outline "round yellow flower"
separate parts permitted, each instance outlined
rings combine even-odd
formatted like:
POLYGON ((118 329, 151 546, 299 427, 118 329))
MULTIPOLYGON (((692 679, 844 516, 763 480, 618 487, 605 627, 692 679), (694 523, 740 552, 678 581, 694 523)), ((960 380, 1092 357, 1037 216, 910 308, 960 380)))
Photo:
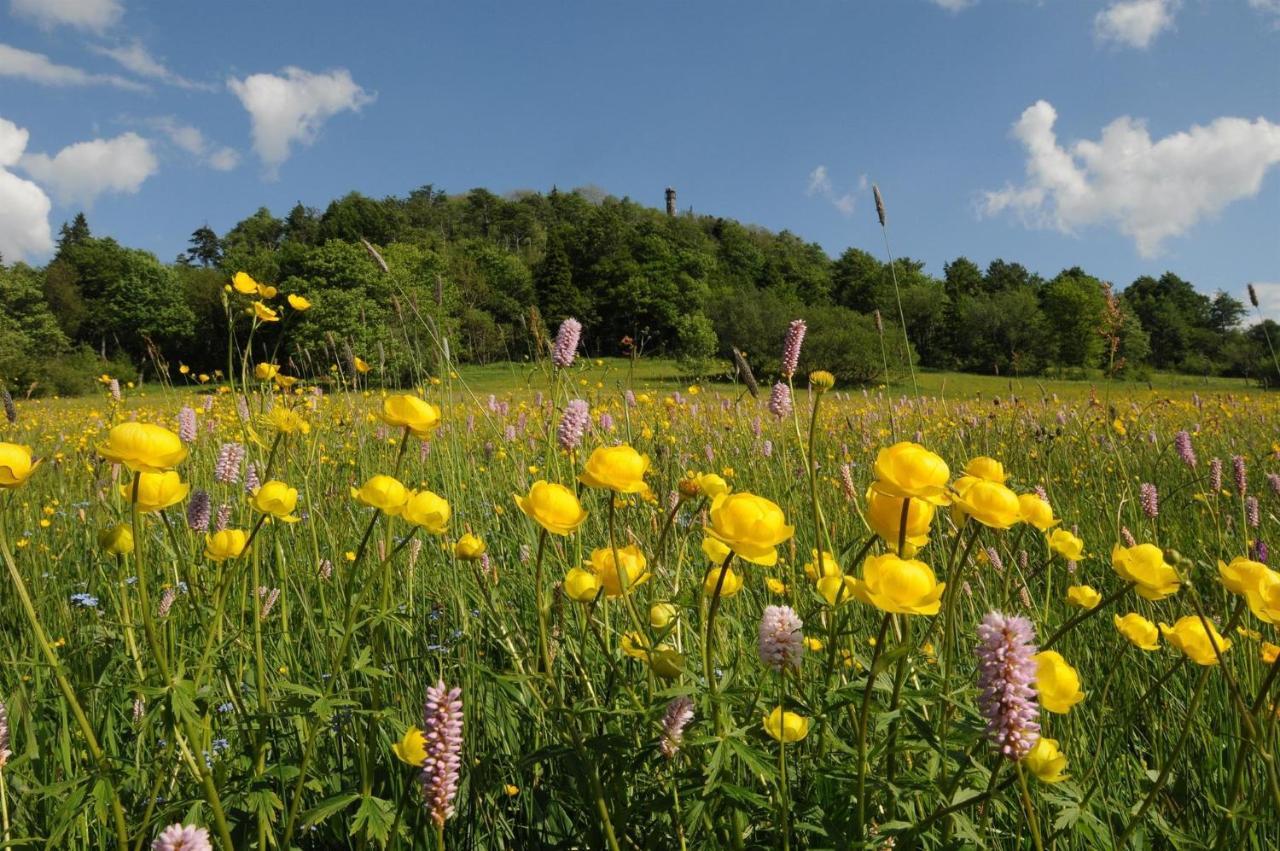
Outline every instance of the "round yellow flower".
POLYGON ((582 507, 576 495, 568 488, 557 483, 551 483, 544 480, 538 480, 531 487, 527 496, 516 495, 514 499, 521 511, 551 533, 566 536, 575 531, 585 520, 588 514, 582 507))
POLYGON ((441 423, 441 412, 437 406, 411 394, 398 394, 384 398, 379 416, 383 422, 394 427, 407 428, 414 434, 420 438, 428 437, 441 423))
MULTIPOLYGON (((903 498, 883 494, 873 486, 867 490, 865 515, 868 525, 892 548, 897 548, 902 522, 903 498)), ((907 515, 905 542, 910 552, 902 554, 907 557, 927 544, 929 531, 936 511, 934 504, 924 500, 907 498, 911 500, 907 515)))
POLYGON ((359 489, 351 488, 350 495, 357 502, 368 507, 372 507, 392 516, 398 515, 404 507, 409 498, 409 491, 400 481, 391 476, 378 474, 371 477, 359 489))
POLYGON ((683 674, 685 661, 683 656, 671 645, 663 644, 648 653, 647 660, 650 668, 658 678, 667 680, 674 679, 683 674))
POLYGON ((636 545, 631 545, 616 549, 616 563, 613 547, 595 548, 590 555, 590 568, 599 578, 607 596, 612 597, 621 596, 625 592, 630 593, 639 585, 644 583, 651 576, 646 571, 646 558, 636 545))
POLYGON ((468 531, 462 535, 454 545, 454 557, 464 560, 471 561, 480 559, 486 550, 486 544, 482 539, 468 531))
POLYGON ((1226 588, 1233 593, 1240 595, 1245 595, 1258 589, 1266 574, 1271 571, 1265 564, 1236 555, 1232 560, 1230 565, 1218 560, 1218 567, 1221 581, 1226 588))
POLYGON ((312 306, 310 301, 301 295, 295 294, 288 294, 287 299, 290 306, 295 310, 301 312, 308 310, 312 306))
POLYGON ((1036 686, 1041 705, 1048 711, 1064 715, 1076 704, 1083 700, 1085 695, 1080 689, 1080 678, 1077 670, 1069 664, 1061 654, 1056 651, 1049 650, 1038 653, 1034 657, 1037 664, 1036 686))
POLYGON ((923 562, 912 559, 903 559, 891 553, 867 558, 863 565, 863 579, 855 581, 852 591, 859 600, 890 613, 929 615, 937 614, 946 583, 939 583, 930 567, 923 562))
POLYGON ((804 565, 805 575, 812 581, 817 581, 827 576, 840 576, 843 572, 834 555, 827 551, 818 552, 817 550, 811 550, 812 560, 804 565))
POLYGON ((996 459, 985 456, 979 456, 971 460, 966 466, 964 472, 968 476, 1002 485, 1007 481, 1007 475, 1002 463, 996 459))
POLYGON ((279 322, 279 316, 276 311, 261 301, 254 301, 252 304, 253 313, 257 320, 264 323, 279 322))
POLYGON ((656 630, 665 630, 679 617, 679 608, 670 602, 660 602, 652 605, 649 612, 649 621, 652 628, 656 630))
POLYGON ((596 599, 603 586, 598 576, 593 572, 576 566, 568 571, 563 581, 563 590, 569 598, 579 602, 588 603, 596 599))
POLYGON ((211 560, 217 562, 237 558, 243 554, 248 541, 248 536, 243 530, 235 529, 225 529, 207 535, 204 555, 211 560))
POLYGON ((120 486, 120 492, 127 501, 135 502, 138 510, 144 513, 157 512, 183 501, 190 491, 190 485, 181 481, 179 474, 173 470, 166 472, 140 472, 135 474, 136 479, 120 486), (135 501, 135 480, 137 485, 137 492, 135 501))
POLYGON ((451 515, 451 507, 446 500, 433 492, 426 490, 409 492, 407 498, 399 512, 399 517, 410 524, 421 527, 430 534, 443 535, 446 531, 451 515))
POLYGON ((945 505, 949 500, 946 487, 951 472, 942 458, 918 444, 910 442, 900 442, 879 451, 874 466, 876 481, 872 487, 888 496, 920 498, 937 505, 945 505))
POLYGON ((361 374, 366 374, 371 370, 371 366, 362 358, 356 355, 353 359, 353 364, 355 371, 361 374))
POLYGON ((1071 561, 1081 561, 1084 556, 1084 543, 1082 539, 1066 529, 1053 529, 1046 537, 1048 546, 1051 551, 1058 554, 1071 561))
POLYGON ((1180 581, 1174 568, 1165 561, 1164 553, 1154 544, 1139 544, 1132 547, 1113 546, 1112 561, 1114 570, 1124 579, 1137 584, 1136 591, 1143 598, 1154 601, 1163 599, 1177 592, 1180 586, 1180 581))
POLYGON ((779 742, 786 743, 796 742, 805 739, 809 730, 810 723, 807 718, 796 713, 785 711, 779 706, 763 718, 764 729, 772 738, 779 742))
POLYGON ((1138 648, 1148 651, 1154 651, 1158 649, 1159 632, 1155 623, 1136 613, 1129 613, 1122 617, 1118 615, 1114 616, 1113 621, 1116 628, 1123 636, 1138 648))
POLYGON ((712 597, 715 593, 718 584, 720 588, 720 598, 726 598, 734 596, 741 590, 743 584, 741 576, 731 568, 727 568, 722 584, 720 580, 721 568, 713 567, 706 575, 703 586, 705 596, 712 597))
POLYGON ((400 740, 392 744, 392 751, 399 760, 410 766, 421 767, 425 761, 427 756, 424 732, 415 726, 408 728, 400 740))
POLYGON ((817 370, 809 374, 809 380, 812 387, 819 393, 825 392, 833 388, 836 380, 834 375, 830 372, 825 370, 817 370))
POLYGON ((28 447, 12 443, 0 442, 0 488, 15 489, 25 483, 40 463, 32 461, 31 451, 28 447))
POLYGON ((708 561, 717 566, 722 565, 732 552, 724 543, 710 536, 705 536, 702 541, 700 548, 708 561))
POLYGON ((236 292, 247 295, 257 294, 259 285, 250 275, 242 271, 234 274, 232 281, 232 285, 236 292))
POLYGON ((254 369, 254 376, 256 380, 263 381, 270 381, 278 375, 279 371, 278 365, 267 362, 259 362, 254 369))
POLYGON ((768 567, 777 563, 776 546, 794 535, 794 527, 787 525, 782 509, 770 500, 745 492, 718 496, 712 503, 710 511, 711 526, 703 528, 707 534, 721 541, 740 557, 749 562, 768 567))
POLYGON ((1231 640, 1222 637, 1211 621, 1202 622, 1198 615, 1188 615, 1177 620, 1173 626, 1160 622, 1160 631, 1170 644, 1181 651, 1194 662, 1201 665, 1215 665, 1219 663, 1218 656, 1227 652, 1232 644, 1231 640), (1204 628, 1207 622, 1209 629, 1204 628))
POLYGON ((98 446, 98 453, 111 462, 123 464, 133 471, 154 473, 170 469, 185 459, 188 452, 177 434, 163 427, 149 423, 127 422, 113 427, 109 432, 106 441, 98 446))
POLYGON ((1247 592, 1246 599, 1250 609, 1256 617, 1269 624, 1280 624, 1280 573, 1268 569, 1260 575, 1258 582, 1255 588, 1247 592))
POLYGON ((643 479, 651 464, 648 456, 639 453, 629 445, 623 444, 618 446, 600 447, 592 452, 578 480, 590 487, 608 489, 618 493, 634 494, 643 492, 647 486, 643 479))
POLYGON ((122 523, 99 531, 97 538, 99 547, 109 554, 114 555, 128 555, 134 551, 134 540, 130 524, 122 523))
POLYGON ((1264 664, 1271 665, 1275 663, 1280 656, 1280 646, 1263 641, 1260 648, 1261 659, 1264 664))
POLYGON ((1042 782, 1051 784, 1061 782, 1069 777, 1064 773, 1069 760, 1060 752, 1058 740, 1041 737, 1023 759, 1028 768, 1035 777, 1042 782))
POLYGON ((1089 585, 1069 586, 1066 597, 1069 603, 1086 610, 1096 608, 1102 601, 1102 594, 1089 585))
POLYGON ((997 529, 1008 529, 1022 519, 1022 511, 1017 495, 1002 484, 982 479, 975 481, 961 494, 955 497, 954 504, 964 513, 983 525, 997 529))
POLYGON ((704 473, 694 478, 699 493, 710 500, 729 491, 730 487, 724 478, 714 473, 704 473))
POLYGON ((1052 507, 1049 502, 1034 493, 1020 494, 1018 498, 1023 520, 1041 532, 1045 532, 1062 522, 1060 519, 1054 517, 1052 507))
POLYGON ((297 522, 299 518, 292 515, 298 500, 298 491, 281 481, 271 480, 261 485, 258 490, 254 492, 250 500, 251 507, 257 511, 285 522, 297 522))
POLYGON ((863 599, 856 595, 855 590, 858 586, 858 580, 850 576, 837 574, 822 577, 817 582, 817 590, 830 606, 843 605, 855 599, 863 599))
POLYGON ((620 641, 620 648, 624 655, 634 659, 645 660, 649 652, 650 642, 639 633, 633 631, 624 633, 620 641))

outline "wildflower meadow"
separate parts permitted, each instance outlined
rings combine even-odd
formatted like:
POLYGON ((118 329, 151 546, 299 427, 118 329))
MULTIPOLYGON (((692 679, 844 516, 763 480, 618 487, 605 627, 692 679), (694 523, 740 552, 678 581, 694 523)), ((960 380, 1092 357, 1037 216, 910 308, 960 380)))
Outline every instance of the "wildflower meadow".
POLYGON ((997 397, 842 385, 804 349, 805 320, 758 346, 781 352, 779 374, 755 376, 743 357, 733 379, 674 387, 635 377, 634 362, 603 371, 580 355, 581 324, 566 319, 501 393, 476 392, 455 370, 448 340, 427 323, 413 329, 416 382, 385 385, 371 353, 303 358, 259 345, 255 333, 312 307, 307 292, 285 294, 240 273, 223 294, 227 319, 252 313, 247 337, 230 320, 225 371, 132 388, 106 375, 92 398, 6 401, 0 436, 0 626, 0 826, 5 848, 469 849, 1274 848, 1280 845, 1278 742, 1280 574, 1267 566, 1280 506, 1280 400, 1262 391, 1119 390, 1105 381, 1071 396, 1027 382, 997 397))

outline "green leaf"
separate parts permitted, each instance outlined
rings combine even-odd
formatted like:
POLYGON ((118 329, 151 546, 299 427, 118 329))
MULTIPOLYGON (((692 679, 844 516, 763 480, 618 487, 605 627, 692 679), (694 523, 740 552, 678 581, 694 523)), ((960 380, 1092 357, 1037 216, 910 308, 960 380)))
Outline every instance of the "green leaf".
POLYGON ((358 793, 350 792, 331 796, 304 813, 302 817, 303 824, 308 825, 318 824, 333 815, 345 809, 362 796, 358 793))

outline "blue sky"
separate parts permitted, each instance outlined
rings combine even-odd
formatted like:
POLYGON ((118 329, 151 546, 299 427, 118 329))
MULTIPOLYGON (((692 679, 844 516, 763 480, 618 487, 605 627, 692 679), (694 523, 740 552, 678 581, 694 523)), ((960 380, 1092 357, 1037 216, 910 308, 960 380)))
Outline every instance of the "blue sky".
POLYGON ((352 188, 374 196, 401 194, 428 181, 450 191, 595 186, 659 207, 666 185, 677 187, 681 206, 801 234, 835 254, 850 245, 876 250, 881 245, 867 182, 884 190, 895 252, 923 259, 935 274, 954 256, 1015 259, 1048 276, 1074 263, 1122 286, 1141 274, 1173 269, 1206 291, 1257 282, 1274 315, 1280 316, 1280 0, 804 0, 800 2, 458 2, 454 3, 246 2, 192 3, 145 0, 0 0, 0 252, 38 262, 49 256, 42 220, 53 229, 83 207, 95 231, 172 259, 202 222, 222 232, 262 204, 282 215, 297 201, 320 207, 352 188))

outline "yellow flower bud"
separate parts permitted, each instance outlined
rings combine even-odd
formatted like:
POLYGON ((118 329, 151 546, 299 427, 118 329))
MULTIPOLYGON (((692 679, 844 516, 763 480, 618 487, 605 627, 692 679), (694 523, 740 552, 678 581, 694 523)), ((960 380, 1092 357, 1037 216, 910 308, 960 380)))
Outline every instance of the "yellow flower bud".
POLYGON ((796 742, 804 739, 807 735, 810 724, 809 720, 803 716, 789 711, 784 711, 782 707, 777 707, 764 718, 763 723, 765 731, 776 741, 786 743, 796 742))

